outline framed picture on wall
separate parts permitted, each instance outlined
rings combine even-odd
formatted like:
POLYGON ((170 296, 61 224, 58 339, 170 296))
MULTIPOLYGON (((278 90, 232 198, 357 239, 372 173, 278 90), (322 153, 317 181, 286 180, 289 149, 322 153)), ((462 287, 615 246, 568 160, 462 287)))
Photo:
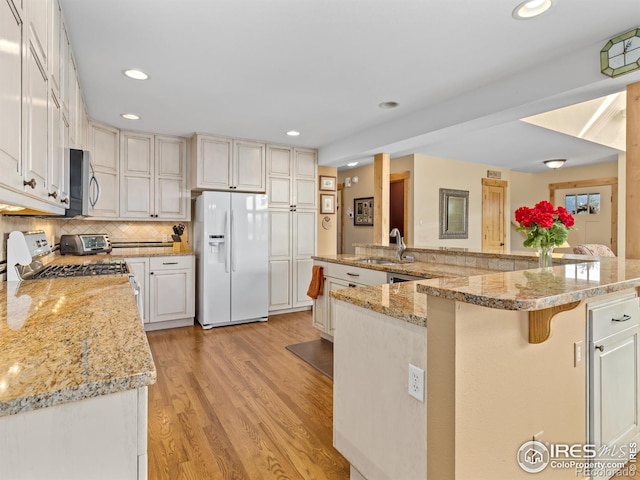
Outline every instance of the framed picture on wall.
POLYGON ((320 190, 329 191, 335 191, 336 189, 336 177, 332 176, 327 176, 321 175, 320 178, 320 190))
POLYGON ((367 197, 365 198, 358 198, 354 199, 354 226, 373 226, 373 197, 367 197))
POLYGON ((335 214, 335 195, 331 194, 321 194, 321 205, 320 214, 335 214))

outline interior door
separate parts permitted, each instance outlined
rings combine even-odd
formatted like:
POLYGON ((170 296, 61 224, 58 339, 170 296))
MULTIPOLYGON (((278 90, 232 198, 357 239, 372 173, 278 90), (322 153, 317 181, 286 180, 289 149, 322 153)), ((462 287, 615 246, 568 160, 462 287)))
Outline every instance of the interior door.
POLYGON ((499 180, 483 179, 482 228, 482 249, 487 251, 500 252, 504 252, 506 242, 505 217, 505 203, 507 182, 499 180))
POLYGON ((612 185, 601 185, 594 187, 584 187, 568 189, 558 189, 555 193, 555 198, 557 205, 566 206, 574 216, 575 222, 574 229, 569 231, 568 243, 572 246, 583 244, 602 244, 612 248, 612 185), (598 199, 597 206, 593 202, 594 197, 598 199))

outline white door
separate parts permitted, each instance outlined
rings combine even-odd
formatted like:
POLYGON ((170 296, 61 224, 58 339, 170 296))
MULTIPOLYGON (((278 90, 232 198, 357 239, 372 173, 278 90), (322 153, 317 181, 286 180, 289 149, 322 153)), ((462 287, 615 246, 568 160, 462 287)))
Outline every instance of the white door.
POLYGON ((127 218, 155 218, 153 182, 154 168, 154 139, 153 135, 135 133, 131 132, 120 132, 120 174, 121 178, 120 191, 120 216, 127 218))
POLYGON ((234 322, 266 317, 268 313, 268 248, 267 225, 268 220, 267 199, 266 195, 231 193, 231 235, 232 239, 231 254, 231 315, 234 322))
POLYGON ((232 183, 232 139, 203 136, 198 136, 196 146, 197 150, 196 154, 197 162, 197 188, 223 189, 228 190, 232 183))
POLYGON ((186 142, 183 138, 173 137, 155 136, 155 143, 155 213, 158 218, 177 219, 187 219, 187 203, 188 195, 186 189, 186 142))
POLYGON ((251 192, 265 192, 266 164, 265 144, 255 142, 239 141, 234 141, 233 185, 238 191, 251 192))
POLYGON ((285 210, 272 210, 268 212, 269 223, 268 230, 269 240, 268 244, 269 248, 269 310, 272 311, 292 308, 292 282, 291 245, 293 213, 287 209, 285 210))
POLYGON ((577 212, 573 214, 575 221, 574 229, 569 231, 568 243, 572 246, 583 244, 601 244, 611 247, 612 228, 611 207, 611 185, 592 187, 583 187, 571 189, 562 189, 556 190, 556 202, 564 207, 569 197, 569 210, 575 198, 577 212), (598 198, 598 208, 594 203, 594 198, 598 198))

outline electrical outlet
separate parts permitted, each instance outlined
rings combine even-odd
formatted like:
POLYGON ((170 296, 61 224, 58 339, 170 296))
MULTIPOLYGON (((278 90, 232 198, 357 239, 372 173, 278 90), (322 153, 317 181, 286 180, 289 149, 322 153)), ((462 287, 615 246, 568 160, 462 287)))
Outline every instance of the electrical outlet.
POLYGON ((409 372, 408 391, 409 395, 413 397, 422 402, 424 402, 424 390, 425 374, 424 370, 409 363, 409 372))
POLYGON ((168 241, 168 236, 167 234, 163 234, 162 237, 162 241, 163 243, 167 243, 168 241))

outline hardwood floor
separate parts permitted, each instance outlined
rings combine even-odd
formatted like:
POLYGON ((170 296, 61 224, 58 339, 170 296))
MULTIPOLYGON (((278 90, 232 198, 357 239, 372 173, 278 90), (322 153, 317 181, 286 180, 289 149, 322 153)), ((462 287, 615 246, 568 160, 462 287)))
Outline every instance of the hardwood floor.
POLYGON ((285 346, 319 338, 319 334, 311 325, 311 314, 307 312, 271 316, 268 322, 225 327, 204 331, 200 325, 147 333, 158 373, 158 382, 149 388, 149 432, 148 459, 150 480, 276 479, 280 480, 335 479, 349 479, 349 463, 332 447, 332 381, 287 350, 285 346))

